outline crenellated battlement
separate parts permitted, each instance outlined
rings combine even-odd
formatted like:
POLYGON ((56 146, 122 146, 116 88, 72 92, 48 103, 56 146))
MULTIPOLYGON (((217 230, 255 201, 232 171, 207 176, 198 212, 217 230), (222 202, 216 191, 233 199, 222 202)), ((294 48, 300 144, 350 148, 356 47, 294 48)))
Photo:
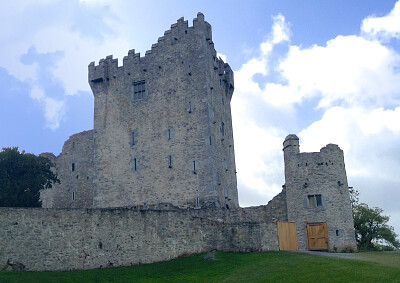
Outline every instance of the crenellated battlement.
MULTIPOLYGON (((144 56, 140 57, 140 53, 136 53, 134 49, 129 50, 128 55, 123 58, 123 63, 121 67, 118 67, 118 59, 113 59, 112 55, 107 56, 105 59, 100 59, 97 66, 95 62, 91 62, 88 67, 88 78, 90 85, 95 84, 102 83, 123 74, 128 74, 130 69, 135 65, 142 64, 148 62, 152 62, 154 56, 163 56, 167 49, 172 45, 184 42, 188 44, 198 45, 196 44, 190 43, 203 38, 207 43, 209 50, 214 58, 216 57, 216 52, 214 48, 214 44, 212 40, 212 34, 211 25, 204 20, 204 16, 202 13, 198 13, 196 18, 193 19, 193 26, 189 27, 188 23, 189 22, 182 17, 177 20, 177 22, 171 25, 170 29, 165 31, 163 36, 159 37, 157 43, 152 44, 151 49, 146 51, 144 56)), ((216 58, 214 69, 218 70, 218 74, 223 77, 224 82, 227 84, 230 98, 232 96, 234 84, 233 83, 233 73, 230 67, 220 59, 216 58)))

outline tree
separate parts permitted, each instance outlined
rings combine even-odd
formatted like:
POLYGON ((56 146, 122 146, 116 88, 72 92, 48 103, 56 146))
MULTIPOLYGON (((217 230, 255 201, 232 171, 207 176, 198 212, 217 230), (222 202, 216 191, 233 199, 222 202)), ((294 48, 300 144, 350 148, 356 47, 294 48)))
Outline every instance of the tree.
POLYGON ((53 183, 60 182, 56 175, 50 169, 54 166, 49 159, 39 156, 33 154, 25 153, 25 151, 19 152, 18 147, 13 147, 11 148, 3 148, 0 154, 0 207, 41 207, 40 194, 40 190, 44 188, 51 188, 53 183))
POLYGON ((396 248, 400 247, 400 242, 396 239, 397 235, 392 227, 387 224, 389 220, 389 216, 382 215, 383 211, 381 208, 376 207, 370 208, 366 203, 359 203, 358 197, 359 193, 351 187, 350 189, 350 193, 353 212, 355 235, 358 246, 361 249, 374 249, 374 242, 380 241, 384 241, 391 246, 396 248))

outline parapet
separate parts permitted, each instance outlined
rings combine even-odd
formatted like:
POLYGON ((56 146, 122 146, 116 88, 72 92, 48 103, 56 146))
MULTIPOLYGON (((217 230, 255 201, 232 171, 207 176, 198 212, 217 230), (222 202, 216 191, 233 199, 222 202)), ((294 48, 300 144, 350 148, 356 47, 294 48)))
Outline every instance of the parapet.
POLYGON ((283 143, 283 151, 286 153, 299 153, 299 138, 294 134, 289 134, 285 139, 283 143))
MULTIPOLYGON (((200 36, 204 38, 208 43, 209 50, 214 57, 216 57, 216 53, 212 39, 211 25, 204 20, 204 16, 202 13, 198 13, 196 18, 193 21, 193 27, 188 27, 188 21, 185 21, 183 17, 179 18, 176 23, 172 24, 170 29, 164 32, 164 35, 158 38, 158 42, 152 45, 150 50, 146 51, 145 56, 141 57, 139 53, 135 53, 135 49, 129 50, 128 55, 123 58, 123 65, 118 68, 118 59, 113 59, 112 55, 100 60, 98 65, 95 65, 95 62, 91 62, 88 67, 88 79, 91 86, 100 83, 105 82, 120 75, 128 75, 129 70, 133 65, 145 62, 155 56, 164 52, 164 46, 173 44, 189 37, 200 36)), ((222 60, 222 65, 218 67, 221 76, 225 76, 222 79, 226 82, 233 93, 233 73, 228 64, 225 64, 222 60)))

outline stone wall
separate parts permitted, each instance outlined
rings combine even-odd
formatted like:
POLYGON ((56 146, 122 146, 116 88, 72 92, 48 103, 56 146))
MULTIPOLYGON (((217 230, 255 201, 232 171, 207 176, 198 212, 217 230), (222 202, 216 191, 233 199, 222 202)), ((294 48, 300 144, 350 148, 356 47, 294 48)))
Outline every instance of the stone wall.
POLYGON ((85 208, 92 207, 93 203, 93 191, 92 187, 93 177, 93 131, 86 131, 72 135, 64 144, 61 154, 56 157, 50 153, 42 153, 41 155, 50 159, 55 165, 54 172, 60 180, 60 184, 54 184, 52 188, 43 190, 41 192, 42 207, 47 208, 85 208))
POLYGON ((252 215, 260 215, 256 210, 268 210, 264 208, 241 209, 234 211, 225 209, 215 210, 180 209, 169 205, 158 205, 158 209, 138 207, 113 209, 76 209, 0 208, 0 266, 4 266, 8 261, 22 263, 26 270, 56 270, 87 269, 103 267, 128 265, 168 260, 179 256, 213 250, 244 252, 252 251, 278 250, 276 229, 276 225, 272 221, 273 215, 263 214, 269 219, 253 219, 252 215))
POLYGON ((285 139, 284 146, 285 170, 285 182, 287 202, 288 220, 296 222, 299 249, 304 250, 308 249, 307 244, 306 223, 326 223, 328 230, 328 249, 331 250, 337 249, 338 250, 349 248, 356 250, 356 246, 354 234, 354 227, 347 180, 343 152, 337 145, 330 144, 322 148, 320 152, 300 153, 299 148, 299 139, 294 135, 290 135, 285 139), (309 197, 321 195, 321 203, 310 203, 309 197))
POLYGON ((89 65, 89 82, 95 99, 94 120, 94 162, 93 199, 94 207, 120 207, 143 204, 154 204, 168 202, 184 207, 214 206, 219 207, 238 207, 238 201, 230 102, 234 88, 233 73, 228 64, 216 57, 210 24, 204 21, 204 16, 200 12, 193 21, 193 26, 189 27, 188 22, 181 18, 167 30, 143 57, 132 49, 124 59, 122 66, 118 67, 118 60, 109 55, 95 66, 94 62, 89 65), (145 89, 138 97, 135 91, 136 84, 145 89))

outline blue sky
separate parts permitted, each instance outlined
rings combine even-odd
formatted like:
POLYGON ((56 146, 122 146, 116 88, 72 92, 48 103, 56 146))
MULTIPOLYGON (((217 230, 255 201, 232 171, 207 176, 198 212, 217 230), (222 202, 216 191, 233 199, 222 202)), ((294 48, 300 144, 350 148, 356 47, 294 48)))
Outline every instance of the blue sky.
POLYGON ((213 39, 216 49, 235 71, 235 91, 232 101, 232 109, 240 205, 244 206, 265 204, 280 191, 284 182, 282 144, 286 134, 295 133, 300 137, 301 151, 317 151, 327 143, 337 143, 344 151, 349 184, 361 193, 361 201, 383 208, 385 213, 391 216, 391 223, 400 234, 400 83, 400 1, 384 0, 322 1, 318 0, 256 1, 114 1, 99 0, 72 1, 27 0, 21 1, 1 1, 0 21, 2 28, 0 33, 0 147, 17 146, 31 153, 51 152, 59 154, 66 139, 72 134, 93 128, 93 99, 87 80, 87 65, 111 54, 120 61, 132 47, 143 54, 179 18, 184 16, 190 23, 200 10, 213 28, 213 39))

